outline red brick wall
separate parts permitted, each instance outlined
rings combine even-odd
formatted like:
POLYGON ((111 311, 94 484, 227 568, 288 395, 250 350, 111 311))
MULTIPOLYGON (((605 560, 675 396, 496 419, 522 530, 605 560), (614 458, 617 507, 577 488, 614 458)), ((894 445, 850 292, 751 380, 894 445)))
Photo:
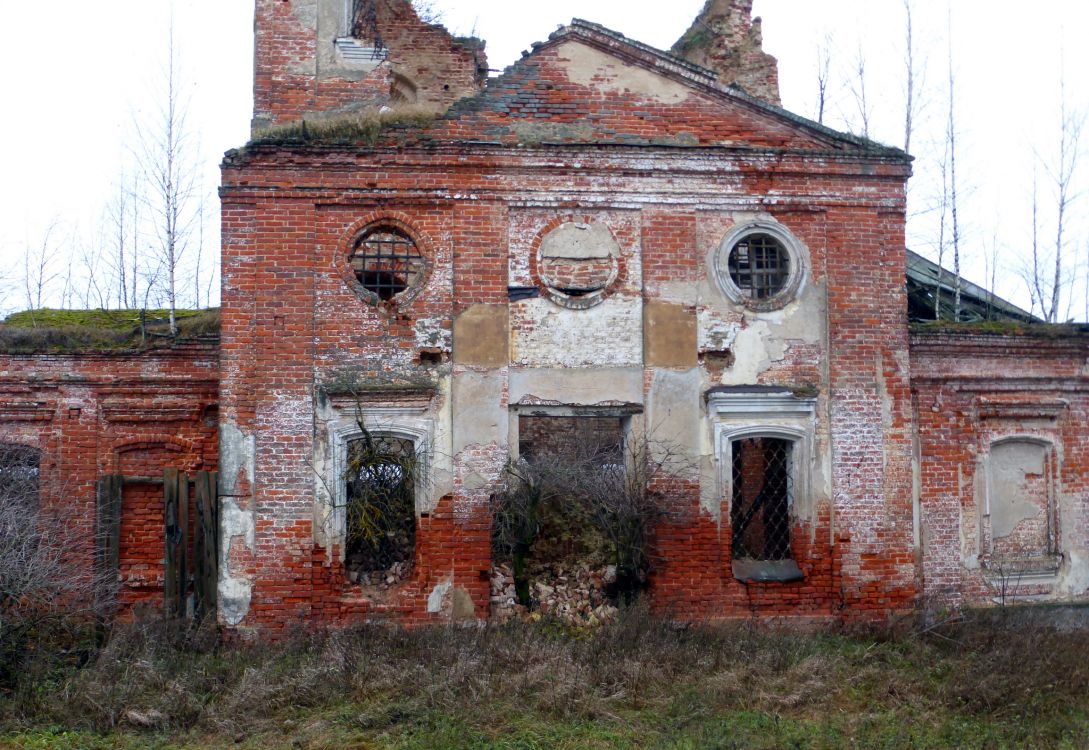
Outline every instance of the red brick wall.
MULTIPOLYGON (((226 492, 239 518, 253 519, 252 543, 241 522, 229 543, 229 583, 242 589, 239 627, 280 628, 291 622, 385 616, 417 622, 445 618, 444 585, 467 593, 477 616, 487 615, 489 552, 487 501, 507 457, 509 383, 520 371, 612 365, 642 371, 648 409, 662 377, 686 378, 687 445, 710 463, 704 393, 732 367, 731 336, 767 334, 779 348, 754 375, 755 385, 780 385, 817 394, 813 423, 814 497, 791 531, 794 554, 806 578, 796 583, 746 585, 733 578, 728 503, 718 502, 712 468, 699 479, 679 475, 670 489, 674 504, 659 530, 651 592, 656 605, 680 618, 767 615, 876 618, 910 605, 917 589, 911 486, 912 424, 904 292, 903 209, 908 165, 898 152, 857 147, 716 89, 713 77, 589 26, 577 23, 534 51, 475 98, 462 101, 427 130, 399 130, 370 148, 261 146, 230 154, 225 162, 222 375, 224 457, 232 456, 226 492), (396 393, 414 392, 412 414, 453 445, 443 496, 420 515, 413 580, 379 597, 344 584, 339 542, 321 505, 330 468, 314 464, 332 451, 330 425, 343 418, 347 392, 362 386, 369 408, 385 408, 393 420, 408 412, 396 393), (804 331, 778 331, 785 313, 763 317, 710 300, 711 259, 728 231, 753 217, 777 221, 804 246, 808 259, 804 331), (602 303, 615 325, 547 329, 550 301, 508 302, 508 286, 540 285, 537 251, 543 233, 572 219, 607 225, 616 242, 618 277, 602 303), (426 280, 412 299, 376 306, 356 293, 346 259, 359 232, 384 220, 411 235, 429 264, 426 280), (642 358, 643 304, 665 301, 699 321, 697 351, 688 368, 647 365, 642 358), (509 306, 510 363, 487 367, 449 361, 457 315, 509 306), (451 394, 472 385, 490 391, 484 415, 451 412, 451 394), (626 65, 643 65, 628 87, 609 78, 626 65), (575 61, 613 59, 590 77, 575 61), (645 92, 637 81, 643 75, 667 77, 645 92), (565 339, 549 342, 542 329, 565 339)), ((258 2, 258 91, 294 90, 291 80, 262 80, 264 69, 281 76, 291 63, 268 54, 310 55, 288 5, 258 2)), ((411 20, 387 36, 393 63, 408 71, 415 62, 399 55, 397 36, 425 33, 411 20)), ((280 120, 298 116, 298 103, 272 113, 259 92, 258 111, 280 120)), ((416 57, 420 81, 440 66, 416 57)), ((447 54, 439 40, 410 46, 447 54)))
MULTIPOLYGON (((490 564, 484 494, 459 489, 420 523, 416 581, 399 594, 396 605, 354 600, 340 588, 338 550, 315 549, 312 502, 316 478, 307 475, 313 443, 313 393, 337 372, 410 379, 421 371, 419 330, 450 331, 454 314, 477 302, 504 302, 509 238, 518 226, 506 207, 517 196, 580 195, 639 206, 606 218, 626 243, 642 248, 642 291, 648 299, 677 280, 706 279, 705 258, 731 225, 728 208, 693 210, 689 201, 730 205, 738 195, 762 195, 771 181, 783 190, 775 215, 810 248, 812 284, 828 287, 832 372, 823 372, 828 353, 818 344, 800 343, 759 377, 761 383, 816 386, 822 415, 815 436, 817 451, 825 456, 834 424, 843 433, 832 469, 838 495, 793 535, 805 582, 743 586, 730 572, 729 518, 710 517, 694 502, 660 531, 661 563, 653 583, 656 600, 679 616, 710 617, 756 613, 834 616, 845 599, 858 616, 881 616, 910 604, 916 586, 910 491, 911 425, 903 293, 902 214, 884 208, 902 206, 902 186, 891 177, 900 167, 881 162, 861 175, 854 160, 810 162, 802 155, 780 156, 775 163, 746 156, 720 163, 737 174, 726 185, 716 173, 678 178, 706 156, 661 150, 654 168, 625 173, 623 152, 604 154, 577 148, 555 153, 550 171, 537 169, 538 152, 450 146, 434 151, 355 153, 318 148, 304 153, 258 148, 227 164, 224 180, 226 221, 223 410, 258 439, 257 486, 257 540, 255 566, 254 622, 272 626, 291 619, 384 612, 427 618, 421 603, 450 570, 472 596, 479 613, 487 612, 487 584, 479 576, 490 564), (402 309, 377 309, 355 296, 338 266, 357 230, 383 217, 408 225, 433 266, 420 296, 402 309), (369 187, 380 170, 381 186, 369 187), (798 176, 813 166, 809 181, 798 176)), ((461 455, 457 476, 501 464, 506 452, 461 455)), ((569 215, 568 209, 537 208, 534 214, 569 215)), ((441 394, 430 409, 440 415, 441 394)))
POLYGON ((1084 365, 1089 355, 1089 344, 1083 332, 1057 329, 1029 334, 959 331, 919 330, 912 334, 912 387, 916 413, 920 464, 919 508, 922 540, 922 568, 925 603, 939 605, 986 602, 999 597, 1000 582, 983 574, 987 549, 981 538, 981 517, 985 512, 987 461, 995 441, 1012 438, 1036 440, 1053 447, 1055 481, 1052 491, 1057 510, 1057 547, 1063 561, 1056 576, 1039 580, 1013 581, 1017 594, 1062 598, 1086 596, 1085 550, 1089 545, 1089 452, 1087 436, 1089 409, 1084 365))
MULTIPOLYGON (((188 471, 216 469, 218 454, 217 415, 218 349, 215 344, 190 343, 144 353, 0 355, 0 442, 35 446, 41 450, 42 501, 47 509, 73 522, 86 542, 73 551, 73 566, 89 569, 93 555, 96 480, 108 474, 161 478, 164 468, 171 467, 188 471)), ((161 606, 163 543, 163 486, 140 484, 124 487, 120 547, 120 602, 124 616, 135 603, 147 601, 154 608, 161 606)))
MULTIPOLYGON (((478 92, 487 68, 482 47, 457 42, 441 27, 421 23, 408 0, 387 0, 377 3, 377 25, 388 59, 367 72, 349 70, 319 59, 319 32, 325 45, 338 33, 334 29, 317 29, 317 3, 303 3, 292 0, 258 0, 256 4, 255 33, 254 125, 265 126, 301 120, 305 116, 364 110, 374 111, 391 103, 391 87, 397 77, 410 81, 419 107, 442 111, 459 98, 478 92)), ((373 44, 368 31, 360 28, 361 43, 373 44)))

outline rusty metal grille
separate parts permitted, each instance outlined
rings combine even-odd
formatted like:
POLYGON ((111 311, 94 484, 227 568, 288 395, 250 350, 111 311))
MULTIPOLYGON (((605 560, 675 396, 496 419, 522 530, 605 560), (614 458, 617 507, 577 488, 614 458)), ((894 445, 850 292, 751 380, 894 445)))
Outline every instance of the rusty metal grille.
POLYGON ((758 300, 770 298, 783 289, 787 282, 790 271, 790 257, 785 247, 775 238, 766 234, 752 234, 744 237, 733 246, 728 259, 728 268, 731 279, 745 297, 758 300))
POLYGON ((345 560, 347 573, 352 582, 379 584, 389 582, 387 578, 402 579, 410 572, 415 550, 415 448, 411 440, 387 436, 369 436, 348 443, 347 467, 346 538, 345 560))
POLYGON ((782 560, 791 558, 790 527, 790 510, 793 487, 791 470, 793 442, 783 439, 762 437, 732 440, 732 496, 731 513, 733 557, 760 560, 782 560))
POLYGON ((375 294, 382 300, 390 300, 407 289, 416 286, 420 281, 425 264, 414 242, 402 232, 387 227, 369 232, 358 241, 349 259, 355 276, 363 287, 375 294))

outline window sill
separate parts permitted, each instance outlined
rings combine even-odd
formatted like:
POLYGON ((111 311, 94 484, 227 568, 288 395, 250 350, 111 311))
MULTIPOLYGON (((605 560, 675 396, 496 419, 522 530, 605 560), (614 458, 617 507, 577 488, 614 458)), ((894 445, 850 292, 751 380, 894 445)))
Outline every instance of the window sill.
POLYGON ((759 560, 744 558, 733 560, 732 569, 735 578, 744 582, 767 583, 784 583, 795 582, 804 580, 804 574, 794 560, 759 560))

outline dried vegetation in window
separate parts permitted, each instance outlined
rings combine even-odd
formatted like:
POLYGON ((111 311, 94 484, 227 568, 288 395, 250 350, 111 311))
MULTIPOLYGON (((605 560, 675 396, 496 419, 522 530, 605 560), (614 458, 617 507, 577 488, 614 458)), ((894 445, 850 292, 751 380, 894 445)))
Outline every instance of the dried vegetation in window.
POLYGON ((492 610, 499 618, 536 613, 591 625, 614 616, 617 606, 633 603, 645 586, 653 565, 653 531, 656 522, 684 489, 678 474, 683 465, 676 451, 638 440, 621 440, 618 428, 614 440, 588 437, 593 434, 570 429, 572 424, 593 419, 545 418, 541 422, 557 422, 554 436, 569 437, 555 442, 562 450, 534 450, 524 443, 520 459, 507 465, 504 488, 492 498, 495 565, 492 581, 492 610))
POLYGON ((346 485, 345 502, 345 557, 346 577, 350 583, 383 588, 401 583, 411 575, 414 561, 416 521, 415 497, 419 460, 412 440, 390 436, 373 434, 364 429, 360 437, 349 442, 344 479, 346 485))

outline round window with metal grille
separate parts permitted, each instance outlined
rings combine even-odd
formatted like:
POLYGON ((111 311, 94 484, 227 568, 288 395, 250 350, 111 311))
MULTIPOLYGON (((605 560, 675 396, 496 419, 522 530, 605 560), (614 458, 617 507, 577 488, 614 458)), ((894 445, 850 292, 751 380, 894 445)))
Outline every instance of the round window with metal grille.
POLYGON ((771 222, 755 222, 738 227, 727 235, 714 258, 715 270, 721 288, 732 301, 754 310, 761 311, 780 309, 794 299, 803 281, 806 262, 805 250, 784 228, 771 222))
POLYGON ((365 231, 355 243, 349 261, 352 271, 360 285, 378 301, 392 301, 412 290, 418 289, 422 283, 426 264, 414 241, 401 229, 388 226, 380 226, 365 231))
POLYGON ((753 233, 743 237, 732 246, 728 259, 728 267, 730 278, 744 297, 754 300, 763 300, 770 299, 783 290, 790 275, 791 258, 789 253, 782 243, 770 235, 762 233, 753 233))

